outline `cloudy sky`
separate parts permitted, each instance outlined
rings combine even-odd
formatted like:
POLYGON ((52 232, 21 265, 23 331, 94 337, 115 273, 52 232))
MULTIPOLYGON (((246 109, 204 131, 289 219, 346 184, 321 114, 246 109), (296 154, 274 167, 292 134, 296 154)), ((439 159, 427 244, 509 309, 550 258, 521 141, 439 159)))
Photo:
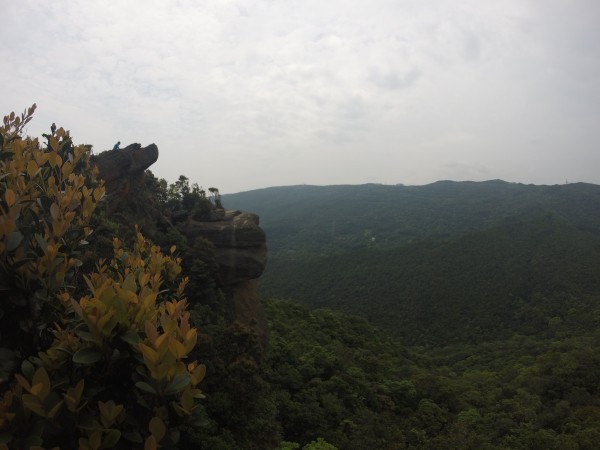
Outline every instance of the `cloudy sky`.
POLYGON ((156 175, 174 181, 181 173, 204 187, 217 186, 223 194, 276 185, 385 183, 424 184, 442 179, 465 180, 501 179, 524 183, 547 184, 582 181, 600 184, 600 2, 594 0, 97 0, 2 0, 1 26, 0 115, 22 111, 36 101, 38 109, 27 133, 38 137, 53 122, 70 130, 76 143, 93 143, 96 152, 111 148, 116 141, 159 145, 160 159, 151 169, 156 175))

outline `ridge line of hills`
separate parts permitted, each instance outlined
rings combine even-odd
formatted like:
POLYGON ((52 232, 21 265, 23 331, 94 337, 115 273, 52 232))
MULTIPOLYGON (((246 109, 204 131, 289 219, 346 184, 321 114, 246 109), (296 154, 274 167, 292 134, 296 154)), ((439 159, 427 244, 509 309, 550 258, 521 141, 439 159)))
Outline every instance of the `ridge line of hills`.
POLYGON ((364 317, 385 328, 406 344, 436 346, 445 343, 478 342, 509 337, 515 333, 525 334, 548 333, 552 323, 562 329, 584 328, 590 330, 596 325, 591 312, 597 309, 600 281, 600 186, 583 183, 549 186, 524 185, 493 180, 486 182, 440 182, 418 187, 374 185, 270 188, 222 197, 227 207, 256 211, 267 236, 270 260, 260 283, 265 297, 291 298, 314 307, 328 307, 364 317))

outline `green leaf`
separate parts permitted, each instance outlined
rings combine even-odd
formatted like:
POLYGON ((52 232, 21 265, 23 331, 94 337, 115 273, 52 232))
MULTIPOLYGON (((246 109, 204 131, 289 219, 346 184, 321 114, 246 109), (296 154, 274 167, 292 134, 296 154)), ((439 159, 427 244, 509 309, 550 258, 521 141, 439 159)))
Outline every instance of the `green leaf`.
POLYGON ((115 446, 119 441, 121 437, 121 433, 119 430, 115 429, 109 429, 106 435, 103 440, 103 442, 101 448, 111 448, 115 446))
POLYGON ((157 393, 155 389, 149 384, 145 382, 141 381, 135 383, 135 386, 139 389, 148 393, 150 393, 156 395, 157 393))
POLYGON ((96 338, 92 333, 87 330, 83 329, 76 329, 75 331, 78 336, 83 340, 89 342, 96 342, 96 338))
POLYGON ((32 379, 35 372, 35 368, 33 364, 29 361, 28 360, 24 360, 21 364, 21 370, 23 374, 26 378, 30 380, 32 379))
POLYGON ((6 236, 6 250, 9 252, 15 250, 19 245, 23 239, 23 235, 18 231, 13 231, 6 236))
POLYGON ((90 347, 86 347, 79 350, 74 354, 72 359, 74 363, 80 364, 89 365, 94 363, 102 359, 102 355, 99 351, 94 348, 90 347))
POLYGON ((137 345, 140 341, 141 340, 137 332, 133 331, 134 330, 128 330, 120 336, 122 340, 129 344, 133 346, 137 345))
POLYGON ((190 386, 190 377, 188 373, 182 373, 176 375, 173 380, 169 383, 165 389, 165 394, 173 394, 178 393, 182 391, 186 388, 190 386))
POLYGON ((35 233, 34 236, 37 242, 41 249, 45 252, 47 248, 47 242, 41 234, 37 233, 35 233))

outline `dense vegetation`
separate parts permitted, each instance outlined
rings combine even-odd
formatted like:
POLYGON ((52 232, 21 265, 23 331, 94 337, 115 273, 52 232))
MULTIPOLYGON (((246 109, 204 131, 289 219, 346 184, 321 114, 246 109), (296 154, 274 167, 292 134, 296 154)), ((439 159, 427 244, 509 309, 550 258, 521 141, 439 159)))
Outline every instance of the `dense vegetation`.
POLYGON ((115 236, 112 241, 112 258, 96 260, 95 269, 83 274, 78 272, 86 257, 82 252, 92 235, 91 218, 104 196, 104 189, 85 146, 74 146, 68 131, 53 126, 44 143, 22 136, 23 128, 32 118, 35 105, 20 117, 13 114, 5 117, 0 132, 0 286, 2 293, 0 350, 1 356, 0 448, 78 448, 83 449, 143 447, 149 449, 178 444, 180 423, 192 417, 203 392, 198 388, 206 367, 188 358, 197 341, 197 330, 191 326, 183 292, 188 279, 180 278, 181 266, 173 245, 166 255, 135 230, 135 239, 127 246, 115 236))
MULTIPOLYGON (((293 388, 270 376, 278 397, 285 432, 298 439, 309 439, 311 428, 340 448, 369 448, 367 442, 377 442, 376 448, 453 448, 502 449, 596 448, 599 435, 600 376, 597 329, 600 318, 600 188, 594 185, 528 186, 495 181, 482 183, 441 182, 421 187, 365 185, 351 186, 274 188, 224 196, 229 207, 256 210, 269 237, 270 262, 260 282, 265 296, 294 299, 312 307, 325 307, 360 315, 367 320, 352 339, 346 330, 357 330, 354 320, 331 311, 310 309, 272 300, 267 304, 273 332, 271 352, 277 352, 280 337, 297 362, 285 378, 298 380, 293 388), (394 397, 383 387, 393 382, 413 386, 410 398, 394 397), (354 436, 370 436, 362 443, 348 440, 350 434, 340 425, 348 419, 356 427, 354 436), (330 395, 332 386, 345 386, 341 379, 352 386, 330 395), (364 330, 374 324, 386 328, 386 332, 364 330), (356 421, 375 413, 377 421, 356 421), (314 417, 299 405, 310 403, 314 417), (387 398, 389 408, 383 412, 381 398, 387 398), (388 433, 395 438, 378 440, 388 433), (323 368, 307 370, 306 365, 323 368), (294 336, 291 345, 285 337, 294 336)), ((283 358, 269 370, 280 371, 283 358)))
POLYGON ((271 333, 267 349, 252 328, 230 321, 226 291, 218 285, 215 249, 210 241, 185 237, 176 226, 189 218, 209 219, 223 207, 217 188, 206 191, 183 176, 171 184, 147 171, 126 199, 108 200, 84 146, 74 146, 67 131, 53 128, 42 143, 21 134, 32 112, 5 117, 0 147, 0 448, 143 448, 283 450, 440 449, 595 449, 600 438, 600 275, 600 189, 594 185, 526 186, 501 182, 473 183, 442 182, 422 187, 386 186, 302 187, 276 188, 222 197, 226 206, 259 212, 271 249, 269 266, 262 282, 271 333))
POLYGON ((578 229, 598 232, 600 228, 600 186, 581 183, 551 186, 526 185, 495 180, 480 183, 443 181, 423 186, 395 186, 372 184, 353 186, 297 186, 269 188, 222 196, 228 208, 237 208, 255 212, 261 217, 261 224, 269 238, 269 249, 272 254, 313 251, 319 254, 376 246, 385 247, 415 241, 452 238, 466 233, 486 229, 493 226, 531 220, 550 213, 567 220, 578 229))
POLYGON ((273 255, 262 281, 264 294, 293 298, 314 306, 327 306, 363 316, 386 328, 407 344, 438 345, 450 342, 480 342, 485 340, 510 337, 513 333, 532 334, 545 333, 553 322, 562 328, 591 330, 596 324, 591 313, 599 309, 600 277, 600 241, 599 236, 577 230, 568 223, 554 216, 531 221, 498 226, 445 241, 429 241, 388 248, 374 248, 336 254, 295 256, 273 255))
POLYGON ((600 335, 597 331, 577 334, 557 332, 552 336, 525 336, 517 334, 508 339, 477 345, 459 344, 426 350, 401 346, 386 333, 373 327, 365 320, 328 310, 312 310, 289 301, 271 300, 266 303, 272 331, 271 344, 267 361, 267 376, 274 392, 280 420, 287 438, 306 441, 320 435, 340 449, 391 449, 416 448, 436 450, 451 449, 536 449, 596 449, 600 434, 600 335))

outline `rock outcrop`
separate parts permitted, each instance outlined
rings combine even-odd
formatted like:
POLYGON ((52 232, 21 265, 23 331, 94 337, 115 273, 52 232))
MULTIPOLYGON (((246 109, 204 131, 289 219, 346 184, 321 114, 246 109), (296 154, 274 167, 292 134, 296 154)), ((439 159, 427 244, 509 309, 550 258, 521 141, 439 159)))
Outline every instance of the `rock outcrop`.
POLYGON ((267 259, 267 253, 265 233, 259 226, 259 219, 256 214, 234 210, 226 210, 220 220, 212 221, 197 221, 191 219, 177 227, 193 242, 195 236, 201 236, 212 242, 216 248, 216 256, 219 267, 219 281, 221 285, 228 286, 237 284, 246 280, 259 278, 264 270, 267 259))
POLYGON ((259 227, 259 218, 256 214, 234 210, 226 210, 219 220, 203 221, 189 220, 177 226, 191 243, 198 235, 207 239, 213 243, 216 249, 215 254, 218 265, 218 282, 226 294, 229 302, 229 313, 234 322, 248 327, 256 333, 263 347, 266 347, 268 336, 268 327, 266 317, 259 299, 256 283, 256 279, 260 277, 265 268, 267 260, 267 252, 265 232, 259 227))
POLYGON ((113 209, 121 202, 125 200, 129 191, 137 186, 142 182, 144 173, 158 158, 158 148, 154 143, 144 147, 136 143, 127 146, 122 149, 106 151, 92 157, 92 163, 98 167, 100 173, 100 177, 105 181, 106 192, 110 200, 110 208, 113 209))
MULTIPOLYGON (((257 293, 256 279, 263 273, 267 260, 266 235, 259 225, 259 219, 256 214, 234 210, 218 210, 205 221, 200 221, 189 218, 175 225, 192 243, 199 236, 207 239, 213 243, 216 249, 215 256, 219 267, 217 281, 225 293, 229 304, 229 315, 233 323, 248 327, 256 332, 262 344, 266 345, 268 332, 266 318, 257 293)), ((158 149, 155 143, 143 148, 140 144, 132 144, 122 149, 103 152, 93 157, 92 163, 97 165, 102 179, 104 179, 111 210, 127 199, 127 193, 143 183, 143 174, 158 158, 158 149)))

